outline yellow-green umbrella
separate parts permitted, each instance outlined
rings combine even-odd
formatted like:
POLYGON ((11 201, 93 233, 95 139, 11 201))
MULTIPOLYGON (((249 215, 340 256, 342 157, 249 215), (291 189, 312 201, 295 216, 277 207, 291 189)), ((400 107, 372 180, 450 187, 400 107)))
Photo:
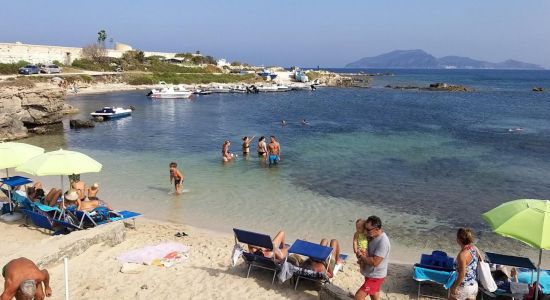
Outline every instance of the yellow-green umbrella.
POLYGON ((79 152, 63 150, 59 150, 45 153, 34 157, 15 169, 18 171, 38 176, 61 175, 61 180, 62 188, 63 190, 63 175, 67 175, 87 173, 100 172, 102 167, 100 163, 88 156, 79 152))
POLYGON ((23 143, 11 142, 2 142, 0 145, 0 169, 6 169, 6 176, 9 178, 8 169, 17 167, 21 165, 30 159, 45 152, 44 149, 39 147, 23 143))
MULTIPOLYGON (((524 199, 520 199, 501 204, 501 205, 481 215, 491 226, 494 232, 504 236, 513 238, 523 242, 534 248, 539 249, 539 258, 537 268, 537 283, 539 282, 540 276, 540 269, 542 250, 550 250, 550 200, 524 199)), ((535 290, 535 300, 538 298, 538 283, 535 290)))

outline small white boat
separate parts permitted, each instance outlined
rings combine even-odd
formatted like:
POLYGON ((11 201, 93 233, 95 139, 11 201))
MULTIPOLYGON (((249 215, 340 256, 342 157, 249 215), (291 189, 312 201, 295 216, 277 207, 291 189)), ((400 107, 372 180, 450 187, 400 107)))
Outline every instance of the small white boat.
POLYGON ((167 87, 163 87, 159 89, 153 89, 146 95, 152 98, 165 99, 190 98, 192 94, 192 92, 188 90, 183 86, 181 85, 176 85, 178 86, 167 87))
POLYGON ((215 86, 211 88, 210 87, 210 91, 212 91, 214 93, 230 93, 231 91, 229 87, 223 86, 215 86))
POLYGON ((279 84, 275 87, 277 87, 277 91, 279 92, 283 92, 290 91, 291 89, 291 88, 287 86, 282 84, 279 84))
POLYGON ((119 118, 127 116, 130 116, 132 112, 132 109, 128 108, 116 107, 103 107, 103 108, 92 113, 91 112, 92 117, 102 117, 105 119, 112 119, 119 118))
POLYGON ((212 91, 208 90, 199 89, 195 89, 193 92, 193 94, 202 95, 208 95, 212 94, 212 91))

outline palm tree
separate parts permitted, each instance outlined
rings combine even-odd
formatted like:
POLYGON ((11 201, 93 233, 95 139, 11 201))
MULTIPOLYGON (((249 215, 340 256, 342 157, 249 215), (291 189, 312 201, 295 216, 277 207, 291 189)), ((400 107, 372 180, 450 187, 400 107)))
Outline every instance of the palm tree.
POLYGON ((98 39, 97 37, 98 44, 99 44, 105 48, 105 40, 107 39, 107 35, 105 30, 101 30, 97 33, 98 35, 98 39))

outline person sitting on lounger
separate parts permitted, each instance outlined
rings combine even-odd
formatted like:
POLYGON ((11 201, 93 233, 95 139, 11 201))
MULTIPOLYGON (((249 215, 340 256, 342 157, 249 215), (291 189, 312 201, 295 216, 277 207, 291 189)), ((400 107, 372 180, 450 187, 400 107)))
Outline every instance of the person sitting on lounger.
POLYGON ((80 201, 85 200, 86 196, 85 193, 86 185, 84 181, 79 180, 77 181, 72 182, 71 187, 71 188, 77 192, 80 201))
POLYGON ((328 239, 321 239, 320 245, 329 247, 329 246, 333 249, 331 258, 327 266, 326 262, 321 262, 309 259, 303 262, 302 267, 321 273, 326 272, 329 278, 332 278, 334 274, 334 268, 337 263, 342 263, 338 259, 340 252, 339 242, 335 239, 331 239, 330 245, 328 239))
POLYGON ((272 240, 273 246, 273 251, 266 249, 250 245, 248 246, 249 252, 262 255, 265 257, 271 258, 273 257, 278 260, 284 260, 288 253, 288 248, 285 242, 285 233, 281 229, 272 240))
POLYGON ((71 189, 66 192, 64 196, 63 206, 65 206, 63 208, 73 209, 77 209, 80 205, 81 201, 79 197, 79 195, 76 190, 71 189))
POLYGON ((45 192, 42 186, 42 183, 40 182, 35 182, 32 187, 28 188, 27 193, 28 198, 32 201, 34 202, 37 201, 41 201, 43 200, 45 196, 45 192))
POLYGON ((88 200, 99 200, 97 196, 97 194, 99 190, 99 185, 96 181, 92 186, 87 189, 87 194, 88 200))

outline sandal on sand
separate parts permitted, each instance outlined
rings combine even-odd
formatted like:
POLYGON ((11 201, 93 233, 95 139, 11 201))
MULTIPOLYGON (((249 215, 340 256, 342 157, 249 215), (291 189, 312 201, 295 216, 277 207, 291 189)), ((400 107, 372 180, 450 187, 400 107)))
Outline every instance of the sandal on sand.
POLYGON ((177 237, 184 237, 189 235, 184 232, 179 233, 181 232, 179 232, 174 235, 177 237))

